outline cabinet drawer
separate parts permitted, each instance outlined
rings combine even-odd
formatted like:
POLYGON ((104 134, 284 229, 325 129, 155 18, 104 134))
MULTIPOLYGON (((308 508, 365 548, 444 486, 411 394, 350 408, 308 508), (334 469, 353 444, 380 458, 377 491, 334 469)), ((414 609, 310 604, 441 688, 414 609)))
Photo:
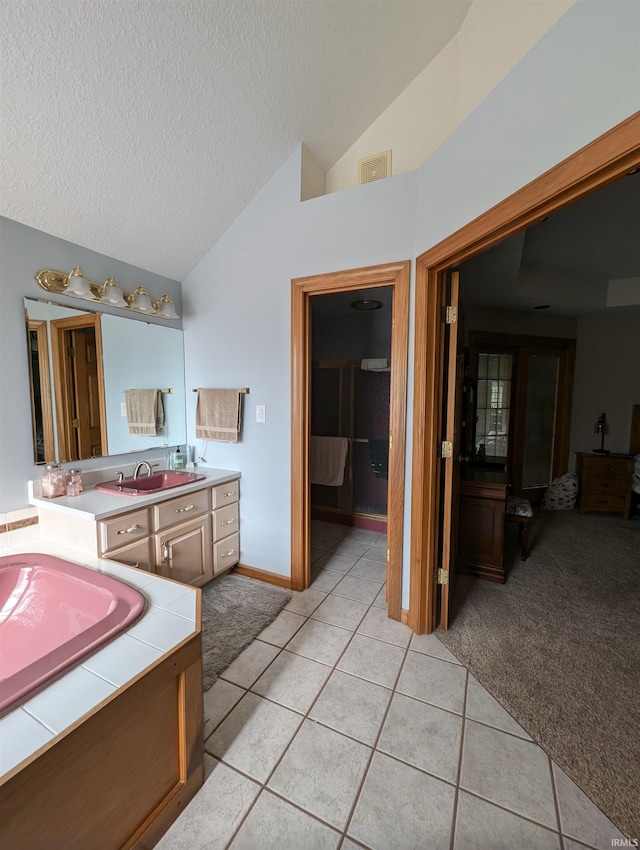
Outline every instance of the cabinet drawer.
POLYGON ((209 489, 203 489, 153 505, 154 527, 156 531, 161 531, 179 523, 185 522, 209 511, 209 489))
POLYGON ((589 510, 596 510, 618 512, 623 512, 625 508, 625 501, 624 497, 611 495, 593 495, 590 493, 586 496, 584 509, 589 510))
POLYGON ((235 503, 228 505, 213 512, 213 541, 216 542, 239 530, 239 505, 236 501, 235 503))
POLYGON ((150 537, 119 549, 112 551, 109 555, 109 559, 128 566, 147 571, 154 572, 152 551, 150 537))
POLYGON ((215 575, 231 567, 239 562, 239 534, 237 532, 213 544, 213 569, 215 575))
POLYGON ((121 548, 126 545, 148 537, 150 532, 148 510, 146 508, 110 518, 99 522, 99 537, 101 554, 106 554, 112 550, 121 548))
POLYGON ((212 508, 215 510, 228 504, 239 501, 239 479, 212 487, 212 508))
POLYGON ((632 469, 632 465, 626 457, 621 459, 611 458, 589 458, 586 468, 589 478, 601 477, 612 478, 625 479, 632 469))
POLYGON ((589 497, 592 495, 617 495, 624 496, 627 489, 627 483, 621 479, 613 479, 594 477, 589 479, 588 484, 588 491, 589 497))

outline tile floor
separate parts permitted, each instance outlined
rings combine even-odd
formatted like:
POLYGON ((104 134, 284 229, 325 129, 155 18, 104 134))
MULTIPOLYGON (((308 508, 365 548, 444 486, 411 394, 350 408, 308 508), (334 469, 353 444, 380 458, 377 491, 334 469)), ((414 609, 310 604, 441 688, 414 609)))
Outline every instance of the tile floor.
POLYGON ((385 535, 313 521, 312 586, 302 593, 293 593, 291 602, 205 694, 206 783, 157 846, 163 850, 338 850, 410 850, 513 850, 575 850, 621 846, 624 837, 440 642, 435 635, 414 636, 407 627, 385 617, 385 535))

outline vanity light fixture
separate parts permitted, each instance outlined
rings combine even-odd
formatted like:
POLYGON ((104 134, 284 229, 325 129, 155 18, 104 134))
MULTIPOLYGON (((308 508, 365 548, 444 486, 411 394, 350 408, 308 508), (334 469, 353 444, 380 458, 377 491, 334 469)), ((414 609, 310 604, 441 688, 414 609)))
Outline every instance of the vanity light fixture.
POLYGON ((109 277, 103 285, 87 280, 82 268, 77 266, 68 274, 50 270, 42 270, 36 276, 39 285, 49 293, 61 294, 96 302, 112 307, 116 307, 166 319, 174 319, 179 318, 169 294, 165 294, 158 300, 153 300, 143 286, 137 287, 133 293, 123 291, 114 277, 109 277))

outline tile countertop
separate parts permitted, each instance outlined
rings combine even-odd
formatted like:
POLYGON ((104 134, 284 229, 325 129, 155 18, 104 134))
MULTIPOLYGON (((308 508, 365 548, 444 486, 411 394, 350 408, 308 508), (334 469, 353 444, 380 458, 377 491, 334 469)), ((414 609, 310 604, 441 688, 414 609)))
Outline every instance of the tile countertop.
MULTIPOLYGON (((92 558, 41 537, 19 547, 9 547, 2 550, 3 555, 17 555, 29 552, 39 552, 57 556, 113 576, 138 589, 147 598, 147 606, 143 614, 128 631, 115 638, 56 680, 46 688, 0 719, 0 783, 23 762, 63 734, 86 714, 176 647, 197 630, 199 590, 107 560, 92 558)), ((123 497, 120 501, 137 502, 123 497)))
MULTIPOLYGON (((70 497, 64 496, 52 499, 42 498, 41 493, 41 481, 29 481, 29 504, 66 514, 93 520, 99 520, 163 501, 184 494, 231 481, 242 477, 239 471, 198 467, 186 471, 204 474, 206 478, 155 494, 130 496, 88 488, 78 496, 70 497)), ((99 480, 111 480, 117 476, 110 469, 108 474, 103 474, 99 480)))

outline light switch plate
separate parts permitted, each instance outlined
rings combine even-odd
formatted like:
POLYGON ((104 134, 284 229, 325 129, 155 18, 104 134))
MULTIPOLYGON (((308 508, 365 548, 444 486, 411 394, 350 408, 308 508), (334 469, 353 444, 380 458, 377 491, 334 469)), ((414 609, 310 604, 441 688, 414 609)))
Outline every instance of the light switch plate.
POLYGON ((120 404, 121 410, 121 415, 122 417, 126 417, 127 413, 126 412, 126 404, 127 403, 123 402, 120 404))
POLYGON ((256 422, 261 423, 266 423, 266 405, 256 405, 256 422))

